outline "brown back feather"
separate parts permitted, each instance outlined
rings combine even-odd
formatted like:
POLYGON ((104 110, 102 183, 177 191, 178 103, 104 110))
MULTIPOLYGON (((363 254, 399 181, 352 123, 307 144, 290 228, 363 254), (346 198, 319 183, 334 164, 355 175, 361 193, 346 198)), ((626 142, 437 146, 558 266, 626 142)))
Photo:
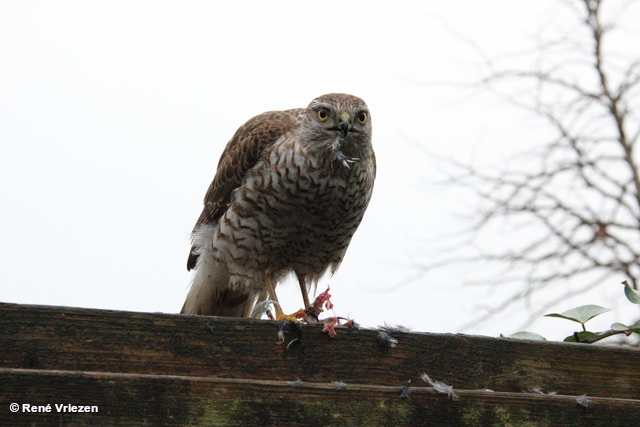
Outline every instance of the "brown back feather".
MULTIPOLYGON (((266 112, 254 117, 241 126, 228 143, 220 158, 215 176, 206 193, 204 200, 204 208, 193 229, 192 237, 198 228, 203 225, 215 223, 224 213, 230 204, 233 190, 240 186, 247 172, 251 170, 260 159, 267 148, 276 142, 295 122, 302 109, 266 112)), ((192 245, 187 263, 187 270, 195 268, 199 254, 195 253, 192 245)))

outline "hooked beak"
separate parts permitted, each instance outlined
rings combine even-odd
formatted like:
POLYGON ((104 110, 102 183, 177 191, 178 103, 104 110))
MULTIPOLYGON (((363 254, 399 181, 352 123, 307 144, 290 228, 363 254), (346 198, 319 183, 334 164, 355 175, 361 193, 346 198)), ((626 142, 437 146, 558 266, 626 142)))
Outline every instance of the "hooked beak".
POLYGON ((338 117, 340 121, 340 125, 339 125, 342 137, 345 139, 352 130, 353 129, 350 122, 351 122, 351 118, 349 114, 345 112, 342 112, 338 117))
POLYGON ((341 122, 340 127, 341 133, 343 138, 346 138, 351 130, 351 126, 349 122, 346 120, 345 120, 341 122))

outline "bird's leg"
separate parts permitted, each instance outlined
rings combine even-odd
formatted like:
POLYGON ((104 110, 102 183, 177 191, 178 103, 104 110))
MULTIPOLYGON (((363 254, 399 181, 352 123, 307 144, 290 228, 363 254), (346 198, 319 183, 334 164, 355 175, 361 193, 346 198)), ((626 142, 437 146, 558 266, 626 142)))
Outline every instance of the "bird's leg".
POLYGON ((280 306, 273 284, 273 282, 270 276, 267 276, 265 280, 268 294, 270 300, 275 301, 274 306, 276 313, 276 319, 280 318, 280 317, 284 316, 284 314, 280 306))
POLYGON ((304 308, 293 314, 296 316, 304 318, 305 321, 309 324, 314 324, 318 323, 318 317, 322 310, 320 306, 316 307, 315 303, 312 305, 309 300, 308 291, 305 276, 300 274, 296 274, 297 278, 299 282, 301 292, 303 300, 304 308))
POLYGON ((305 310, 310 308, 310 304, 309 299, 307 287, 305 279, 305 276, 300 274, 296 274, 300 287, 304 305, 303 308, 305 310))
POLYGON ((294 322, 298 320, 294 313, 294 315, 286 315, 283 311, 278 300, 275 290, 275 287, 272 278, 267 275, 266 282, 267 291, 271 300, 274 301, 274 305, 276 314, 276 320, 279 321, 289 320, 294 322))

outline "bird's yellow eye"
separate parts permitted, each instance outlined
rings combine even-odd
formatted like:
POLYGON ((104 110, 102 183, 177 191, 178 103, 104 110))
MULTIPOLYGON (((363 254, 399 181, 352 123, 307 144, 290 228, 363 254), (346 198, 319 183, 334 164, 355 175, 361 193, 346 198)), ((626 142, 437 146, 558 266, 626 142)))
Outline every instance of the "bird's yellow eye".
POLYGON ((359 112, 357 115, 357 120, 360 124, 364 124, 367 120, 367 116, 366 112, 359 112))
POLYGON ((324 109, 320 109, 317 114, 318 119, 322 122, 327 121, 329 117, 329 115, 326 109, 322 108, 324 109))

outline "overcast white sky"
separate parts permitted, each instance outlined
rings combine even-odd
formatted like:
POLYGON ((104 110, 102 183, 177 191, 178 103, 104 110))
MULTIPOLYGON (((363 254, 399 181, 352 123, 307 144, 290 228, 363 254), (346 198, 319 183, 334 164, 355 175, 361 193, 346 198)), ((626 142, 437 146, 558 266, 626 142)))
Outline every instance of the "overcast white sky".
MULTIPOLYGON (((337 313, 350 316, 367 327, 396 322, 421 331, 457 332, 493 295, 460 286, 458 271, 442 271, 397 288, 416 272, 427 240, 455 225, 451 214, 468 203, 453 193, 431 191, 424 182, 435 177, 417 144, 464 161, 471 157, 500 165, 510 152, 535 144, 544 133, 526 115, 489 96, 475 96, 430 82, 476 78, 479 58, 451 29, 472 39, 491 56, 532 46, 539 28, 562 20, 562 7, 558 1, 515 2, 511 0, 402 1, 394 2, 289 2, 107 1, 0 2, 0 78, 1 206, 0 301, 156 312, 179 312, 191 277, 185 268, 191 229, 201 210, 202 200, 225 144, 240 124, 262 111, 304 107, 316 96, 330 92, 348 92, 363 98, 371 108, 378 173, 373 199, 338 274, 321 282, 321 291, 330 283, 337 313)), ((515 333, 521 320, 516 314, 466 332, 494 335, 515 333)), ((544 319, 530 329, 558 340, 574 330, 557 319, 544 319)), ((278 287, 285 311, 297 311, 301 300, 295 283, 278 287)), ((607 304, 598 292, 582 299, 577 297, 558 310, 589 303, 607 304)), ((603 327, 618 319, 607 318, 603 327)))

